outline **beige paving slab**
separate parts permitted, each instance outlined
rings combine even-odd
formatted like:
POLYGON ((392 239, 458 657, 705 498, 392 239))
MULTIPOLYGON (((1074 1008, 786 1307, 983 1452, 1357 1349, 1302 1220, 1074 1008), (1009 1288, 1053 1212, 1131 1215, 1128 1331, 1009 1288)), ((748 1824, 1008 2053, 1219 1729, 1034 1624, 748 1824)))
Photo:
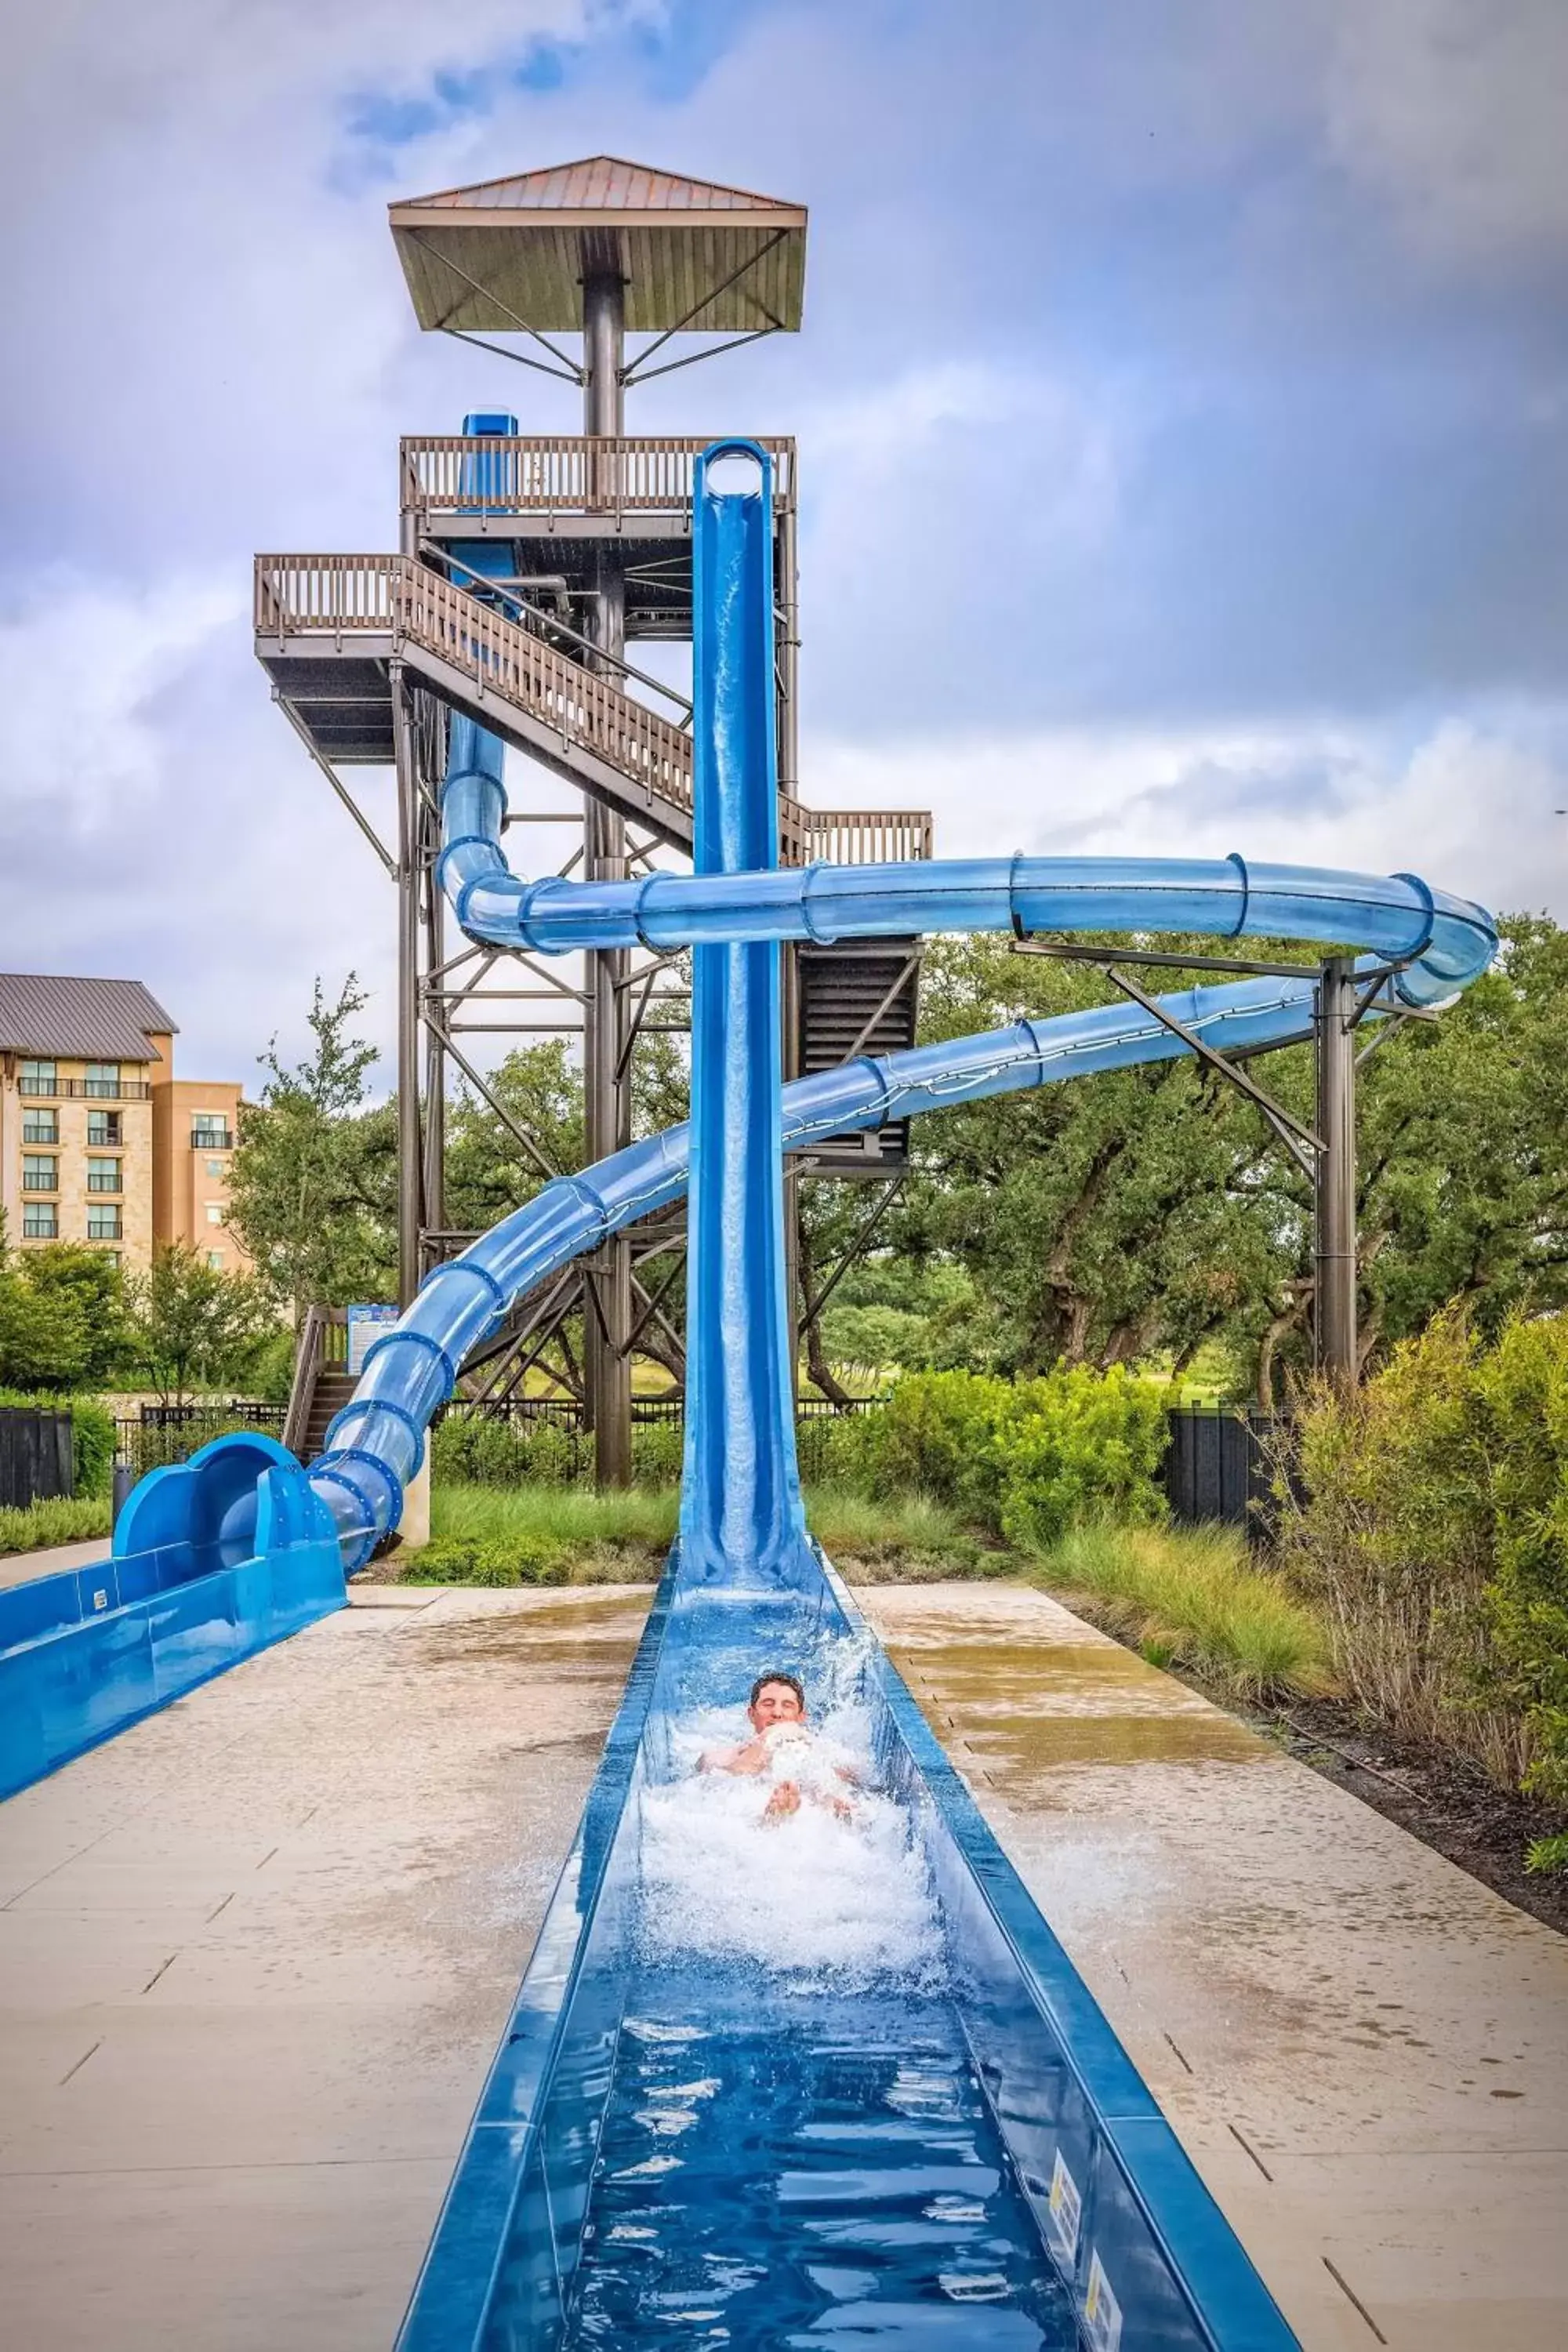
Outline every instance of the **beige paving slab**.
POLYGON ((1310 2352, 1388 2345, 1395 2352, 1561 2352, 1568 2343, 1568 1944, 1341 1790, 1037 1593, 1021 1588, 965 1585, 867 1589, 859 1597, 1018 1868, 1149 2082, 1310 2352))
POLYGON ((394 2339, 407 2292, 408 2246, 423 2239, 447 2183, 450 2158, 419 2160, 30 2175, 1 2183, 7 2242, 19 2251, 5 2265, 25 2282, 22 2298, 8 2308, 6 2343, 16 2352, 278 2352, 281 2346, 305 2352, 384 2352, 394 2339), (28 2250, 70 2246, 69 2286, 38 2297, 51 2263, 28 2250))
POLYGON ((26 1553, 0 1555, 0 1590, 15 1586, 53 1574, 87 1566, 110 1556, 110 1543, 107 1537, 82 1542, 44 1549, 26 1553))
POLYGON ((416 1607, 354 1606, 233 1671, 0 1807, 0 2332, 7 2352, 268 2352, 284 2342, 322 2352, 385 2352, 411 2284, 477 2093, 587 1788, 646 1609, 646 1590, 552 1594, 431 1592, 416 1607))

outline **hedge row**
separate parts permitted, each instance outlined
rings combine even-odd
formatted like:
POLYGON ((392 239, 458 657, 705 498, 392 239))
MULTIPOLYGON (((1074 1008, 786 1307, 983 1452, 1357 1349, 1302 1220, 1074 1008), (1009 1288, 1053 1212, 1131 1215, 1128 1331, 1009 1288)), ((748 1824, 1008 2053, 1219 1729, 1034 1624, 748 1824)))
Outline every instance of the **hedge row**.
MULTIPOLYGON (((1157 1476, 1167 1440, 1165 1391, 1119 1369, 1105 1373, 1075 1367, 1016 1384, 960 1370, 907 1375, 876 1412, 810 1422, 802 1433, 802 1472, 812 1483, 835 1485, 878 1498, 928 1494, 1017 1549, 1044 1549, 1072 1526, 1099 1516, 1147 1524, 1165 1516, 1157 1476)), ((451 1417, 437 1431, 432 1464, 437 1479, 501 1486, 564 1483, 577 1458, 572 1437, 544 1422, 522 1426, 451 1417)), ((662 1423, 633 1431, 633 1475, 638 1485, 665 1486, 679 1478, 682 1432, 662 1423)))

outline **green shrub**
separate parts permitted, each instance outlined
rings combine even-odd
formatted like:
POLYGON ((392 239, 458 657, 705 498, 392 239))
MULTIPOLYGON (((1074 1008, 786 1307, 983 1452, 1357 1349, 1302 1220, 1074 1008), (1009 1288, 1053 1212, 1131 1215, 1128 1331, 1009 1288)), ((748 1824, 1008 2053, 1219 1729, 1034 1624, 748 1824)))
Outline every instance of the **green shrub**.
POLYGON ((898 1382, 884 1407, 864 1418, 847 1441, 846 1452, 860 1451, 870 1483, 879 1494, 921 1491, 970 1512, 989 1525, 997 1526, 998 1477, 994 1454, 995 1437, 1013 1390, 1001 1379, 962 1371, 910 1374, 898 1382))
POLYGON ((998 1530, 1006 1541, 1022 1549, 1043 1549, 1074 1527, 1096 1518, 1113 1518, 1125 1525, 1158 1522, 1168 1509, 1156 1478, 1169 1439, 1164 1390, 1117 1368, 1102 1374, 1083 1367, 1064 1368, 1016 1387, 1003 1406, 992 1444, 998 1530))
POLYGON ((77 1397, 70 1399, 75 1491, 78 1498, 106 1498, 110 1495, 116 1437, 114 1418, 109 1408, 93 1397, 77 1397))
POLYGON ((841 1414, 812 1414, 797 1423, 797 1454, 802 1481, 871 1495, 877 1487, 876 1460, 880 1444, 883 1406, 872 1412, 841 1414))
POLYGON ((634 1424, 631 1434, 631 1454, 634 1480, 640 1488, 657 1489, 679 1484, 683 1465, 684 1430, 679 1421, 664 1421, 643 1424, 634 1424))
POLYGON ((1493 1777, 1568 1802, 1568 1316, 1511 1319, 1487 1348, 1453 1309, 1394 1349, 1387 1365, 1352 1399, 1316 1393, 1299 1422, 1299 1491, 1280 1484, 1279 1554, 1298 1588, 1323 1605, 1331 1622, 1341 1678, 1369 1711, 1404 1729, 1472 1755, 1493 1777))
POLYGON ((839 1478, 885 1497, 916 1491, 941 1500, 1010 1544, 1038 1549, 1083 1519, 1112 1516, 1130 1522, 1153 1522, 1165 1514, 1157 1475, 1168 1439, 1164 1391, 1116 1368, 1107 1373, 1072 1366, 1015 1385, 992 1376, 956 1371, 913 1374, 901 1379, 879 1412, 841 1423, 839 1478))
POLYGON ((1486 1592, 1499 1680, 1510 1701, 1521 1708, 1531 1752, 1523 1776, 1525 1789, 1559 1804, 1568 1803, 1568 1315, 1528 1320, 1514 1318, 1505 1326, 1495 1347, 1477 1359, 1475 1367, 1493 1524, 1493 1574, 1486 1592))
POLYGON ((562 1585, 571 1580, 572 1567, 569 1553, 545 1539, 510 1536, 489 1541, 472 1538, 439 1538, 422 1549, 412 1562, 405 1580, 510 1588, 526 1584, 562 1585))
POLYGON ((512 1422, 452 1412, 437 1427, 432 1446, 432 1472, 436 1482, 485 1485, 508 1489, 527 1484, 557 1485, 567 1483, 574 1474, 576 1456, 572 1436, 549 1421, 512 1422))
POLYGON ((22 1508, 0 1507, 0 1555, 20 1554, 37 1549, 106 1538, 110 1534, 110 1505, 107 1497, 47 1498, 22 1508))

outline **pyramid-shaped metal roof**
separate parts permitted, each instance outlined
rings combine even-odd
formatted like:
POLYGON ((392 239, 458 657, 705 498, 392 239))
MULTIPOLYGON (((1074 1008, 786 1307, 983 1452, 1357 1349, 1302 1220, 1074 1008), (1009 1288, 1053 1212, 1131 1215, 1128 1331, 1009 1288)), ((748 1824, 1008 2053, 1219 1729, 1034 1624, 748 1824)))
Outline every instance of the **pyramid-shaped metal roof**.
POLYGON ((390 224, 421 326, 476 331, 571 331, 581 326, 584 274, 617 270, 626 283, 626 324, 634 331, 745 331, 766 327, 798 329, 803 298, 806 209, 736 187, 662 172, 616 157, 596 156, 405 200, 389 206, 390 224))

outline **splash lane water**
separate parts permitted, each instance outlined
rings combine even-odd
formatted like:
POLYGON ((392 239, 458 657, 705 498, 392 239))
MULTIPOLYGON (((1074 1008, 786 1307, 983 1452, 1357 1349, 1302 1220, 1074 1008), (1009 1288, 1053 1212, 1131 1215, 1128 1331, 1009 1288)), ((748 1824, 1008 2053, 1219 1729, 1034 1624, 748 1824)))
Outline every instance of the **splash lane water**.
POLYGON ((617 1856, 625 2001, 561 2341, 565 2348, 658 2342, 732 2347, 950 2346, 1051 2352, 1076 2340, 1070 2297, 1041 2253, 1037 2228, 987 2100, 959 2014, 942 1909, 920 1810, 888 1782, 868 1643, 812 1609, 716 1595, 706 1608, 677 1610, 617 1856), (753 1737, 742 1703, 757 1673, 780 1664, 805 1685, 809 1718, 764 1735, 763 1769, 738 1774, 713 1766, 753 1737), (767 1808, 782 1789, 799 1791, 799 1809, 780 1817, 767 1808))

